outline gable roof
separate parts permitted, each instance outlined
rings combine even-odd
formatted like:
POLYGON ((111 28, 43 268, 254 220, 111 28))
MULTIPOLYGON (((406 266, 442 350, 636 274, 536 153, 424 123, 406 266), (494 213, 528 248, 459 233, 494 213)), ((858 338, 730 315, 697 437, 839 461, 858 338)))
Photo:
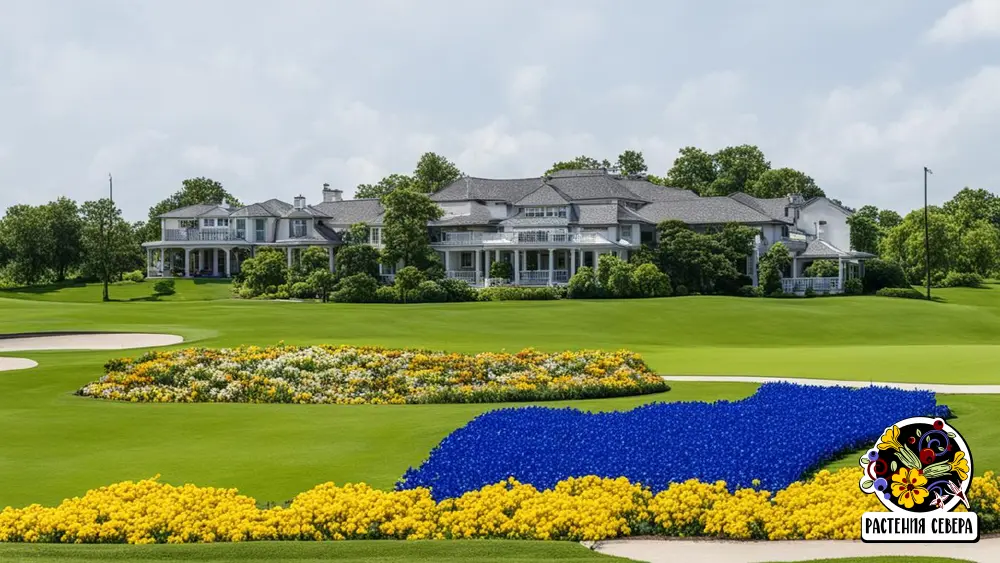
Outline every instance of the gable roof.
POLYGON ((238 209, 231 214, 232 217, 272 217, 272 213, 258 203, 255 203, 238 209))
MULTIPOLYGON (((572 201, 603 199, 612 199, 625 200, 648 203, 650 200, 641 197, 632 192, 619 181, 608 175, 602 174, 586 174, 553 176, 548 182, 550 184, 572 201)), ((564 172, 575 172, 573 171, 560 171, 564 172)))
POLYGON ((794 224, 794 217, 787 216, 785 212, 786 208, 794 206, 787 198, 758 198, 742 192, 736 192, 727 196, 756 210, 761 213, 778 221, 790 224, 794 224))
POLYGON ((382 225, 383 208, 379 200, 373 199, 357 199, 318 203, 313 206, 317 211, 325 217, 324 222, 328 225, 339 225, 348 226, 363 222, 369 225, 382 225))
POLYGON ((541 178, 503 179, 491 179, 471 177, 464 177, 459 179, 431 195, 432 200, 438 202, 475 200, 492 201, 516 201, 522 198, 539 187, 542 183, 541 178))
POLYGON ((568 201, 563 195, 550 184, 543 183, 536 189, 513 203, 518 206, 542 206, 565 205, 568 201))
POLYGON ((671 187, 666 187, 651 183, 647 180, 629 179, 621 179, 617 180, 626 187, 629 191, 651 202, 660 201, 668 201, 680 199, 697 199, 700 197, 692 191, 671 187))
POLYGON ((652 222, 640 215, 638 213, 619 204, 617 218, 619 222, 624 221, 628 222, 632 221, 646 223, 650 223, 652 222))
POLYGON ((196 204, 169 211, 159 215, 158 218, 190 218, 199 217, 219 209, 225 210, 224 214, 211 216, 229 216, 229 210, 217 204, 196 204))
POLYGON ((735 222, 751 224, 770 223, 776 222, 772 218, 729 197, 708 197, 689 200, 680 200, 655 202, 638 209, 637 214, 654 223, 659 223, 665 220, 679 220, 689 224, 721 224, 731 222, 735 222))
POLYGON ((800 258, 812 258, 816 259, 833 258, 872 258, 876 255, 868 253, 855 251, 845 251, 838 248, 826 241, 819 239, 812 239, 807 245, 804 251, 797 256, 800 258))

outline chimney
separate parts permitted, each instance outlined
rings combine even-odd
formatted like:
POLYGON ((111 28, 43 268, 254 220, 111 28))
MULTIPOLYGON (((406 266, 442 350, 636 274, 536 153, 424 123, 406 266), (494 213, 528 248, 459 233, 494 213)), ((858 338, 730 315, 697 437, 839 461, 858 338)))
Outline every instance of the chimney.
POLYGON ((342 201, 342 190, 336 189, 331 189, 328 183, 323 183, 323 202, 326 203, 338 201, 342 201))
POLYGON ((305 201, 305 197, 301 195, 294 197, 294 208, 300 210, 304 209, 305 205, 306 205, 305 201))

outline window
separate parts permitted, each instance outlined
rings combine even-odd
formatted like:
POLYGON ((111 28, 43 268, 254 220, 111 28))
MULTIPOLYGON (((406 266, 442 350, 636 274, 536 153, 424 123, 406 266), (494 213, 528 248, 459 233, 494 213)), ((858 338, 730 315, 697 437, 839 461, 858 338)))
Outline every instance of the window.
POLYGON ((266 239, 265 231, 266 225, 266 219, 255 219, 255 241, 265 241, 266 239))
POLYGON ((536 207, 528 207, 524 209, 524 217, 544 217, 544 209, 536 207))
POLYGON ((460 265, 461 269, 473 269, 473 256, 474 256, 472 252, 462 252, 460 255, 460 265))
POLYGON ((197 220, 193 220, 189 219, 187 220, 181 219, 183 220, 179 220, 179 227, 183 229, 188 228, 197 228, 197 220))
POLYGON ((381 245, 381 228, 377 227, 373 227, 369 229, 370 235, 370 245, 381 245))
POLYGON ((784 216, 787 217, 789 216, 789 211, 788 207, 785 207, 784 210, 784 216))
POLYGON ((782 226, 782 236, 787 238, 789 235, 789 227, 787 226, 782 226))
POLYGON ((242 239, 246 238, 246 219, 236 219, 236 237, 242 239))
POLYGON ((215 225, 215 219, 205 218, 207 219, 203 219, 202 223, 203 227, 214 227, 215 225))
POLYGON ((633 242, 632 231, 633 228, 632 225, 620 225, 620 238, 628 242, 633 242))
POLYGON ((556 216, 560 218, 566 218, 567 216, 567 208, 565 207, 560 207, 558 208, 557 209, 557 214, 556 216))
POLYGON ((306 220, 302 219, 296 219, 291 221, 290 226, 290 238, 302 238, 306 236, 306 220))
POLYGON ((231 221, 227 218, 221 218, 216 220, 216 226, 219 227, 229 227, 231 221))

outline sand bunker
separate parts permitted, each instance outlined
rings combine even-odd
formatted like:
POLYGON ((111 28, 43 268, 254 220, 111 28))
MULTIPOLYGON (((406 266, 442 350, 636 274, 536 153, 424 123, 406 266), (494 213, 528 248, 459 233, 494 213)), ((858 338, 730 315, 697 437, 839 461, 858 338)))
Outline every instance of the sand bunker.
POLYGON ((183 337, 174 335, 142 333, 80 333, 76 334, 51 334, 19 335, 8 337, 0 337, 0 352, 35 350, 104 350, 138 348, 172 345, 183 342, 183 337))
POLYGON ((38 366, 37 362, 29 359, 21 358, 0 357, 0 371, 7 371, 32 368, 38 366))

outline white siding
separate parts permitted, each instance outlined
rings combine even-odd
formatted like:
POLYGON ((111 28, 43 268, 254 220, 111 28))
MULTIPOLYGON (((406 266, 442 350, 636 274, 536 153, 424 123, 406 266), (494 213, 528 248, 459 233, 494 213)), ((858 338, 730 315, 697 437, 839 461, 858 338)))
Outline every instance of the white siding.
POLYGON ((811 235, 816 235, 819 221, 826 221, 821 238, 838 248, 845 251, 850 249, 850 232, 846 220, 848 215, 842 209, 825 199, 819 199, 802 209, 796 225, 800 230, 811 235))

